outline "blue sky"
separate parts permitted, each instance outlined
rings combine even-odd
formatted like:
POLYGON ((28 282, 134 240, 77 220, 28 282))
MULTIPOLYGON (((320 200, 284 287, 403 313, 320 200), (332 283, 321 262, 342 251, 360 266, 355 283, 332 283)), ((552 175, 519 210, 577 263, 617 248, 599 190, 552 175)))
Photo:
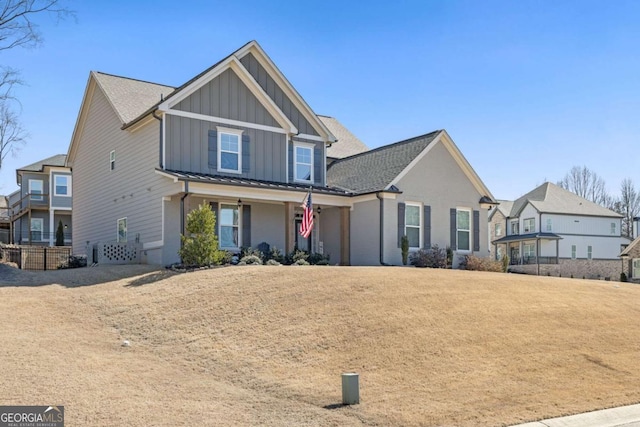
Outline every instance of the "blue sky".
POLYGON ((316 113, 334 116, 371 148, 445 128, 496 198, 514 199, 546 180, 557 181, 574 165, 586 165, 605 179, 611 192, 616 194, 621 180, 627 176, 640 186, 640 170, 637 166, 640 136, 640 1, 397 1, 393 2, 301 1, 108 1, 69 1, 65 4, 76 11, 77 18, 57 23, 47 14, 36 19, 45 40, 41 47, 0 52, 1 63, 19 69, 27 85, 16 89, 22 104, 22 123, 32 137, 17 158, 7 158, 0 173, 0 195, 16 190, 15 169, 54 154, 66 153, 90 70, 94 70, 171 85, 178 86, 252 39, 257 40, 316 113))

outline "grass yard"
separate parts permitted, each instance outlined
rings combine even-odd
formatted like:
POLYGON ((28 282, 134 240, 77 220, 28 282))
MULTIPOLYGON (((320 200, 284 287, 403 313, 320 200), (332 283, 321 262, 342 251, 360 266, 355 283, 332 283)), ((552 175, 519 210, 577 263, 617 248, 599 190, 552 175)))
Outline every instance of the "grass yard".
POLYGON ((0 404, 64 405, 67 426, 286 425, 307 426, 498 426, 640 402, 640 286, 624 283, 458 271, 386 267, 232 267, 182 274, 153 270, 147 266, 102 267, 44 273, 22 273, 0 266, 0 379, 0 404), (351 370, 360 373, 361 404, 342 408, 340 374, 351 370), (121 347, 124 338, 131 342, 131 347, 121 347))

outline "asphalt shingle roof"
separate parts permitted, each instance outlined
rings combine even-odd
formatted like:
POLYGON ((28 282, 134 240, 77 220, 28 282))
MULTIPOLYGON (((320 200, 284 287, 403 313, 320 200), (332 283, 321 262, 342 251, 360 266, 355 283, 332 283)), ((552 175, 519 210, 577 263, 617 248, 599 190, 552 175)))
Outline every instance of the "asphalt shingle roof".
POLYGON ((64 167, 66 160, 66 154, 58 154, 39 161, 29 165, 17 169, 17 171, 32 171, 39 172, 43 171, 44 166, 57 166, 64 167))
POLYGON ((364 152, 369 150, 367 146, 346 128, 335 118, 326 116, 318 115, 318 117, 322 122, 337 139, 337 142, 327 148, 327 156, 334 158, 343 158, 364 152))
POLYGON ((516 218, 527 203, 531 203, 539 212, 593 216, 613 217, 620 218, 621 215, 613 211, 577 195, 550 182, 546 182, 533 190, 514 201, 509 216, 516 218))
POLYGON ((329 186, 341 188, 357 193, 365 193, 385 190, 391 183, 430 143, 434 141, 441 131, 437 130, 431 133, 381 147, 338 160, 330 165, 327 172, 327 182, 329 186))
POLYGON ((93 75, 111 103, 123 124, 128 123, 138 117, 161 100, 161 96, 165 98, 176 89, 173 87, 149 82, 98 72, 93 72, 93 75))

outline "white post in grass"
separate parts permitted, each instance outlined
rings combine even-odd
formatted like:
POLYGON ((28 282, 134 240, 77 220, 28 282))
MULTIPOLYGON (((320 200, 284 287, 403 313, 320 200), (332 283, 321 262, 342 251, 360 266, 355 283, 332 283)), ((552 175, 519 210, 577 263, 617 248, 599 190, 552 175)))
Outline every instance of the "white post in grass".
POLYGON ((342 403, 345 405, 351 405, 359 403, 359 374, 355 373, 342 373, 342 403))

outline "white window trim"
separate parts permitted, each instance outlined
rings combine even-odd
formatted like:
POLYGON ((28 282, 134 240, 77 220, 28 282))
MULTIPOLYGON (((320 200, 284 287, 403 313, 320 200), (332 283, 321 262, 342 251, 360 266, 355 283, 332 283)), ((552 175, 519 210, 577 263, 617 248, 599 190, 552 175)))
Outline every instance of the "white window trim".
POLYGON ((423 211, 422 204, 417 202, 405 202, 405 207, 404 230, 404 235, 406 236, 407 227, 418 228, 419 246, 417 247, 410 246, 409 249, 412 250, 418 250, 424 246, 423 237, 423 211), (419 225, 417 226, 411 225, 407 226, 406 215, 407 207, 410 206, 418 207, 419 219, 419 225))
POLYGON ((127 217, 125 217, 117 219, 116 230, 116 241, 119 243, 126 243, 128 240, 128 230, 127 217), (121 240, 119 231, 120 229, 120 221, 124 221, 125 225, 124 229, 125 231, 124 240, 121 240))
POLYGON ((472 209, 459 207, 456 210, 456 246, 457 252, 464 253, 472 253, 473 244, 472 239, 473 235, 472 230, 473 226, 473 222, 472 209), (467 230, 459 229, 458 226, 457 216, 459 211, 465 211, 469 213, 469 229, 467 230), (469 240, 468 238, 469 245, 469 249, 460 249, 458 238, 458 234, 461 230, 469 233, 469 240))
POLYGON ((29 237, 31 238, 33 231, 33 223, 35 222, 39 222, 40 224, 40 228, 41 236, 40 240, 30 239, 28 240, 35 242, 40 242, 45 241, 44 238, 44 220, 41 218, 31 218, 31 222, 29 226, 29 233, 30 231, 29 237))
POLYGON ((640 275, 635 275, 634 272, 636 268, 634 266, 635 262, 639 264, 637 268, 640 270, 640 258, 634 258, 636 259, 632 259, 631 272, 631 274, 630 274, 632 278, 636 279, 640 278, 640 275))
POLYGON ((44 184, 43 180, 31 179, 29 179, 29 188, 30 200, 37 201, 43 201, 44 199, 44 194, 43 196, 44 188, 44 184), (41 187, 41 191, 39 195, 37 194, 34 196, 32 192, 32 183, 35 182, 39 182, 41 187))
POLYGON ((617 224, 615 222, 611 222, 611 235, 616 235, 617 233, 617 224))
MULTIPOLYGON (((219 247, 221 249, 234 251, 238 251, 242 245, 242 206, 239 206, 236 202, 230 201, 220 201, 218 204, 218 213, 216 219, 216 224, 219 247), (221 229, 223 225, 220 219, 221 217, 221 211, 223 206, 235 206, 238 210, 238 246, 222 246, 220 240, 221 233, 221 229)), ((228 225, 224 224, 224 226, 234 226, 232 225, 228 225)))
POLYGON ((314 155, 315 145, 313 144, 295 141, 293 144, 293 176, 294 182, 305 183, 314 183, 314 160, 315 162, 314 155), (298 161, 297 163, 296 148, 298 147, 307 148, 311 150, 310 178, 309 180, 298 179, 296 175, 297 167, 298 161))
POLYGON ((502 236, 502 230, 501 223, 496 223, 495 225, 494 232, 496 237, 498 237, 502 236))
POLYGON ((577 260, 577 245, 571 245, 571 259, 575 260, 576 258, 577 260))
POLYGON ((113 151, 110 151, 109 160, 109 170, 111 171, 115 170, 115 163, 116 161, 115 150, 111 150, 113 151))
POLYGON ((553 227, 552 224, 552 220, 551 218, 547 218, 546 223, 546 231, 548 232, 552 232, 553 227))
POLYGON ((593 258, 593 247, 592 245, 588 245, 587 248, 587 258, 588 260, 592 260, 593 258))
POLYGON ((519 220, 513 220, 509 222, 511 235, 519 235, 520 233, 519 220), (515 224, 515 228, 514 226, 515 224))
POLYGON ((523 232, 526 233, 535 233, 535 218, 527 218, 523 220, 523 232), (532 223, 532 228, 527 229, 527 223, 532 223))
POLYGON ((69 175, 53 174, 53 188, 54 196, 59 197, 70 197, 72 196, 71 191, 71 181, 72 177, 69 175), (67 194, 58 194, 57 191, 57 187, 56 180, 58 177, 63 178, 65 178, 67 182, 67 194))
MULTIPOLYGON (((242 173, 242 138, 243 130, 223 127, 217 125, 217 171, 222 172, 240 174, 242 173), (238 137, 238 152, 233 154, 238 154, 238 169, 226 169, 221 167, 221 156, 222 152, 221 141, 222 134, 234 135, 238 137)), ((230 151, 224 151, 226 152, 233 153, 230 151)))

